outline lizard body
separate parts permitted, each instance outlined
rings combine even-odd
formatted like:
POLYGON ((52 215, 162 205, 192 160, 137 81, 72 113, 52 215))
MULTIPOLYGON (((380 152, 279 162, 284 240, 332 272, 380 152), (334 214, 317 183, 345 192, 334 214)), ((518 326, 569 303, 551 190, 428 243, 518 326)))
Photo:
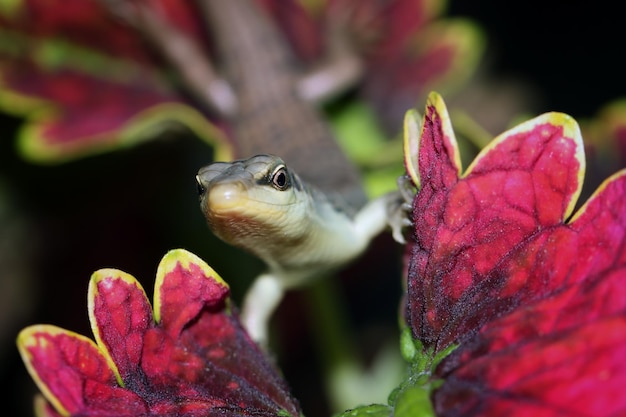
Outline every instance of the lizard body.
MULTIPOLYGON (((226 120, 239 157, 248 158, 229 162, 216 162, 200 169, 196 177, 200 194, 200 205, 211 230, 224 241, 249 251, 264 261, 269 268, 255 280, 245 297, 242 310, 242 321, 252 338, 263 344, 266 340, 267 323, 285 290, 330 273, 354 259, 364 251, 372 238, 388 225, 392 226, 396 240, 402 241, 402 199, 396 193, 368 202, 357 170, 340 149, 328 125, 311 101, 331 95, 332 89, 342 89, 361 73, 359 60, 343 39, 332 39, 328 46, 333 60, 313 74, 306 74, 280 32, 253 0, 196 0, 198 10, 207 23, 216 56, 209 58, 198 40, 179 30, 159 13, 142 3, 117 0, 98 0, 115 16, 143 33, 176 72, 187 91, 204 108, 226 120)), ((339 34, 343 29, 336 21, 329 33, 339 34)))
POLYGON ((387 226, 390 209, 398 200, 395 194, 367 202, 357 170, 340 149, 329 127, 318 113, 317 109, 298 95, 298 78, 301 68, 285 40, 253 1, 245 0, 204 0, 200 3, 210 23, 221 69, 234 94, 235 104, 232 113, 226 115, 240 155, 250 158, 227 162, 216 162, 200 169, 196 178, 199 186, 201 208, 212 231, 224 241, 249 251, 265 262, 269 269, 257 278, 247 293, 242 310, 242 320, 252 337, 263 344, 266 340, 267 322, 286 289, 301 285, 313 278, 327 274, 351 261, 364 251, 372 238, 387 226))

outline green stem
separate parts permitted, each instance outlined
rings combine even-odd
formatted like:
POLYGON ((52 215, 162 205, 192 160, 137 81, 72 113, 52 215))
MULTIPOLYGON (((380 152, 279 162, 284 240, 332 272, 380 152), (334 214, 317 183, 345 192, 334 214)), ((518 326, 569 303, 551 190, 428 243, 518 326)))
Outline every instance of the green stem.
MULTIPOLYGON (((311 328, 316 346, 316 350, 322 364, 326 381, 332 378, 333 372, 341 366, 350 365, 358 366, 356 350, 349 330, 348 315, 340 295, 338 277, 326 277, 315 282, 311 287, 307 288, 306 294, 309 307, 311 328)), ((342 395, 332 389, 327 395, 331 404, 340 404, 340 399, 335 397, 342 395)), ((327 388, 334 384, 326 383, 327 388)))

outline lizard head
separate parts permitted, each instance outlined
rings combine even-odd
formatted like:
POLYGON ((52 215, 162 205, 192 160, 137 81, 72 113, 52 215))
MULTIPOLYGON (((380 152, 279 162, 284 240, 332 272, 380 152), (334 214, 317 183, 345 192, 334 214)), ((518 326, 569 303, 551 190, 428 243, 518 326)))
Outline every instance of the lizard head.
POLYGON ((210 228, 217 236, 228 243, 248 249, 258 254, 261 245, 264 251, 269 251, 268 242, 284 245, 290 240, 299 239, 302 229, 299 225, 309 212, 308 207, 311 203, 309 195, 298 176, 289 169, 281 158, 266 154, 227 163, 223 162, 216 162, 201 168, 196 177, 200 199, 200 206, 210 228))

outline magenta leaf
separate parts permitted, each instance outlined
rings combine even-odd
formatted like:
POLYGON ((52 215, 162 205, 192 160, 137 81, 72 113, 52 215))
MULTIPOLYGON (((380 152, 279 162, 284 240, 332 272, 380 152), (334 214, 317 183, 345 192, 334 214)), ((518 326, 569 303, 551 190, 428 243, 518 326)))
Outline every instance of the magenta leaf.
POLYGON ((468 20, 446 18, 444 14, 446 5, 444 1, 408 0, 395 0, 383 2, 372 0, 323 0, 311 3, 307 10, 306 4, 293 0, 259 0, 275 19, 294 46, 294 50, 305 62, 312 63, 328 54, 328 28, 333 26, 349 38, 365 64, 363 96, 373 107, 377 116, 390 132, 396 133, 406 109, 411 107, 431 89, 451 91, 463 84, 475 70, 483 51, 484 42, 480 28, 468 20))
POLYGON ((438 95, 431 94, 421 123, 412 112, 406 116, 406 169, 420 190, 414 201, 414 240, 409 246, 407 319, 417 344, 434 353, 458 346, 434 371, 433 380, 443 384, 432 388, 436 415, 493 416, 523 415, 546 416, 570 416, 622 415, 626 410, 626 401, 621 393, 625 380, 626 320, 626 171, 618 172, 602 184, 591 198, 573 214, 582 184, 585 166, 581 134, 574 119, 559 113, 547 113, 499 135, 463 173, 446 106, 438 95))
MULTIPOLYGON (((148 48, 139 33, 106 12, 97 0, 72 0, 65 2, 26 0, 19 3, 14 13, 0 17, 0 108, 7 112, 26 116, 27 122, 19 133, 19 147, 25 157, 40 162, 60 162, 89 154, 104 152, 154 138, 173 124, 185 125, 201 138, 216 146, 220 157, 228 158, 233 150, 226 136, 210 122, 168 77, 168 67, 148 48)), ((167 0, 160 0, 158 10, 190 36, 199 36, 198 20, 186 4, 167 0)))
MULTIPOLYGON (((13 12, 0 15, 0 107, 3 111, 25 116, 26 123, 19 133, 20 150, 25 157, 40 162, 60 162, 90 154, 108 151, 151 139, 174 123, 184 125, 216 148, 216 159, 232 159, 233 146, 222 128, 225 120, 208 120, 203 107, 189 98, 195 91, 186 91, 181 70, 168 65, 158 52, 161 48, 146 41, 141 31, 106 10, 100 0, 74 0, 62 1, 24 0, 17 3, 13 12)), ((406 108, 411 107, 420 95, 432 88, 447 89, 464 82, 475 69, 483 44, 478 28, 469 22, 441 19, 445 1, 397 0, 389 2, 342 0, 314 2, 307 4, 293 0, 255 0, 274 18, 303 62, 302 68, 317 66, 328 54, 328 27, 339 27, 351 41, 356 57, 365 63, 364 92, 387 126, 395 131, 406 108)), ((210 60, 210 31, 193 3, 169 0, 137 1, 134 6, 146 7, 178 32, 194 40, 210 60)))
POLYGON ((500 135, 477 158, 462 176, 459 154, 444 104, 439 97, 432 95, 428 103, 421 134, 417 165, 419 171, 416 176, 421 189, 414 202, 415 241, 409 267, 409 323, 426 346, 435 345, 438 350, 458 341, 491 319, 512 310, 523 302, 540 297, 556 289, 566 280, 574 282, 582 278, 581 274, 570 274, 567 265, 554 265, 553 251, 558 247, 555 237, 569 228, 564 222, 572 211, 581 187, 584 164, 581 138, 576 123, 568 116, 554 113, 541 116, 500 135), (545 267, 555 278, 550 279, 537 273, 545 267))
POLYGON ((92 277, 89 290, 89 314, 96 342, 68 331, 47 325, 30 326, 19 333, 18 346, 27 367, 49 403, 59 415, 177 416, 182 415, 300 415, 299 406, 289 395, 285 384, 274 367, 244 331, 230 302, 228 286, 210 267, 194 255, 182 250, 173 250, 166 255, 159 266, 155 287, 154 314, 140 284, 127 273, 111 269, 98 270, 92 277))
MULTIPOLYGON (((434 400, 441 415, 511 415, 520 410, 536 416, 577 415, 585 416, 620 415, 626 412, 626 400, 622 394, 626 378, 626 300, 624 286, 626 279, 626 269, 623 258, 620 265, 589 276, 584 282, 567 287, 556 294, 529 306, 519 308, 510 314, 485 325, 474 340, 463 345, 448 358, 439 371, 446 382, 435 394, 434 400)), ((626 190, 626 172, 611 182, 602 194, 623 195, 626 190)), ((595 201, 590 204, 602 205, 610 201, 595 201)))

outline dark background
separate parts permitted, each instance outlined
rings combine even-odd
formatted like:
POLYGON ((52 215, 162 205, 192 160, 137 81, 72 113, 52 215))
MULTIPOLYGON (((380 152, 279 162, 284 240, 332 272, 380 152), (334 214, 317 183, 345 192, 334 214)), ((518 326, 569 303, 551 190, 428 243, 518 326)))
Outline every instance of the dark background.
POLYGON ((452 0, 450 4, 450 15, 471 17, 487 31, 489 46, 489 58, 495 76, 511 76, 520 77, 536 88, 541 95, 541 104, 535 109, 539 112, 550 111, 562 111, 577 118, 592 116, 602 104, 626 94, 626 60, 625 53, 626 34, 625 30, 626 18, 616 3, 605 0, 595 1, 538 1, 508 2, 493 0, 452 0))
MULTIPOLYGON (((13 134, 20 120, 1 115, 0 183, 9 199, 11 209, 5 214, 9 220, 0 232, 1 251, 0 273, 25 283, 22 289, 0 295, 0 311, 5 321, 0 349, 0 374, 5 415, 31 415, 31 398, 35 389, 15 348, 14 337, 21 328, 34 323, 51 323, 90 336, 86 306, 87 282, 92 272, 103 267, 114 267, 130 273, 139 279, 150 296, 158 262, 168 249, 183 247, 197 254, 211 264, 232 286, 235 299, 239 299, 258 263, 248 258, 250 265, 238 260, 246 256, 235 250, 222 246, 211 237, 198 210, 194 179, 196 169, 212 159, 208 146, 189 136, 166 137, 134 148, 53 167, 32 165, 16 157, 13 134), (11 303, 20 305, 18 310, 5 308, 11 303)), ((532 113, 554 110, 565 112, 577 118, 590 117, 606 102, 626 95, 626 66, 624 62, 625 18, 610 1, 543 1, 507 2, 492 0, 450 1, 449 15, 470 17, 483 26, 488 38, 488 52, 483 71, 495 80, 518 80, 531 87, 534 96, 532 113)), ((379 270, 358 282, 346 281, 344 291, 351 290, 350 313, 375 326, 395 325, 399 285, 396 281, 381 289, 381 284, 390 283, 379 270)), ((306 335, 298 333, 300 351, 282 359, 286 375, 308 416, 323 415, 324 408, 318 405, 316 366, 306 335)), ((282 308, 297 308, 299 294, 282 308)), ((293 330, 298 324, 282 323, 293 330)))

